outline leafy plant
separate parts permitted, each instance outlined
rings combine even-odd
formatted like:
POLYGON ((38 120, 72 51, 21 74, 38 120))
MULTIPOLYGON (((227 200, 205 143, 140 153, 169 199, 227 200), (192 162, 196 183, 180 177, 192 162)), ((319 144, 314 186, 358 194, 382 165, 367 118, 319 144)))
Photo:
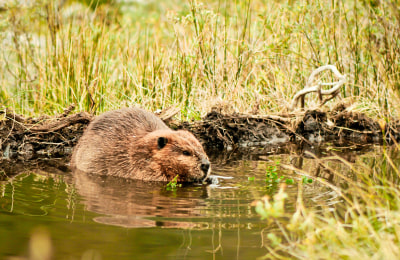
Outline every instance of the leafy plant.
POLYGON ((182 184, 178 183, 177 181, 179 177, 179 175, 177 175, 166 185, 166 189, 170 191, 175 191, 178 187, 182 187, 182 184))
POLYGON ((302 176, 302 182, 305 184, 309 184, 313 183, 313 179, 306 176, 302 176))
MULTIPOLYGON (((289 185, 295 184, 295 180, 292 178, 286 178, 283 176, 279 176, 278 173, 278 168, 280 164, 280 161, 275 161, 275 165, 271 165, 267 167, 266 172, 266 179, 265 179, 267 187, 270 191, 274 191, 278 188, 277 187, 278 184, 283 182, 289 185)), ((307 179, 307 183, 311 183, 312 183, 312 179, 311 182, 307 179)), ((303 181, 304 183, 304 178, 303 181)))

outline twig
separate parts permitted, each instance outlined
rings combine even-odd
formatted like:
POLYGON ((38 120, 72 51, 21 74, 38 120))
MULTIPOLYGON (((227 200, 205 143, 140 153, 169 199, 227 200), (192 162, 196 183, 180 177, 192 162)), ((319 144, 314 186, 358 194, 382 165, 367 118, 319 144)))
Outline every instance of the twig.
POLYGON ((14 111, 8 108, 7 108, 4 110, 0 111, 0 114, 5 114, 6 118, 8 118, 15 121, 22 123, 24 123, 26 121, 24 117, 15 113, 14 111))
POLYGON ((85 112, 81 112, 81 113, 76 114, 66 117, 60 118, 60 120, 47 124, 38 125, 31 128, 30 127, 30 131, 35 132, 53 132, 61 129, 67 126, 72 125, 78 123, 86 123, 91 121, 92 117, 89 113, 85 112))
POLYGON ((65 117, 69 115, 67 114, 69 114, 74 110, 76 105, 75 104, 71 104, 68 108, 66 108, 60 116, 61 117, 65 117))
POLYGON ((169 120, 178 113, 180 112, 180 108, 175 106, 171 106, 161 111, 156 111, 155 114, 164 121, 168 121, 169 120))

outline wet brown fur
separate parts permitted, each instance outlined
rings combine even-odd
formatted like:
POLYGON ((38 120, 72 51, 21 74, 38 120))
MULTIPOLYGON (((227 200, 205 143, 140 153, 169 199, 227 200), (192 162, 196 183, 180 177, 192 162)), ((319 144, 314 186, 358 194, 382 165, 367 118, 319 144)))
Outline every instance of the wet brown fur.
POLYGON ((200 168, 202 163, 208 162, 208 158, 199 142, 189 131, 174 131, 165 125, 163 121, 151 113, 137 108, 125 108, 119 110, 107 112, 95 119, 87 128, 74 150, 71 161, 71 167, 75 170, 96 174, 114 176, 151 181, 171 181, 175 176, 179 175, 178 181, 185 182, 202 181, 210 172, 204 173, 200 168), (159 140, 160 136, 165 141, 160 148, 159 140))

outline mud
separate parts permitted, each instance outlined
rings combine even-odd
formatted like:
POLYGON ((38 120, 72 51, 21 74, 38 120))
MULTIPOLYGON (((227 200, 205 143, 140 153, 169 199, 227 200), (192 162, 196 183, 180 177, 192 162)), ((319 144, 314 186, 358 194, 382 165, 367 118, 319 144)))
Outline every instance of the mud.
POLYGON ((62 158, 70 155, 74 146, 78 141, 84 130, 93 117, 87 113, 83 112, 67 116, 67 110, 61 115, 54 117, 45 116, 38 118, 25 118, 8 110, 6 111, 0 111, 0 130, 1 160, 7 160, 11 159, 25 161, 33 160, 39 157, 50 158, 62 158))
POLYGON ((298 144, 304 143, 311 145, 317 143, 330 142, 334 145, 344 146, 345 145, 373 143, 377 144, 397 142, 400 138, 400 124, 398 120, 390 120, 389 123, 383 121, 379 122, 372 119, 363 114, 347 111, 345 105, 339 105, 333 111, 329 112, 314 110, 310 110, 298 115, 263 116, 236 114, 228 115, 215 111, 210 112, 203 120, 192 124, 185 123, 181 126, 192 132, 199 138, 204 141, 204 145, 209 148, 214 147, 221 149, 233 149, 243 147, 266 147, 280 144, 293 142, 298 144))
MULTIPOLYGON (((345 145, 388 142, 392 143, 400 140, 400 122, 394 119, 384 122, 379 122, 368 117, 364 114, 347 111, 345 105, 340 105, 332 111, 328 112, 311 110, 295 115, 261 115, 227 114, 214 109, 205 116, 202 120, 194 122, 176 122, 169 117, 164 120, 171 128, 188 130, 196 135, 207 149, 232 150, 243 148, 250 149, 256 147, 275 147, 279 145, 291 143, 312 145, 317 143, 330 142, 334 145, 345 145)), ((92 115, 84 112, 68 115, 74 108, 70 107, 63 114, 53 117, 44 116, 39 118, 25 118, 8 110, 0 111, 0 142, 1 148, 0 161, 32 161, 39 158, 68 158, 88 123, 93 119, 92 115)))

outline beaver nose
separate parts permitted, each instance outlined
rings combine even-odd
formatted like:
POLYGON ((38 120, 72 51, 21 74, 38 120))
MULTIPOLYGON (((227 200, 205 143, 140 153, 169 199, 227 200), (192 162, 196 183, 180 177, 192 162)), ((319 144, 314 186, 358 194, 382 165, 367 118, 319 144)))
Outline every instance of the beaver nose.
POLYGON ((207 175, 208 172, 210 167, 210 162, 206 159, 202 159, 201 165, 200 168, 203 172, 207 175))

